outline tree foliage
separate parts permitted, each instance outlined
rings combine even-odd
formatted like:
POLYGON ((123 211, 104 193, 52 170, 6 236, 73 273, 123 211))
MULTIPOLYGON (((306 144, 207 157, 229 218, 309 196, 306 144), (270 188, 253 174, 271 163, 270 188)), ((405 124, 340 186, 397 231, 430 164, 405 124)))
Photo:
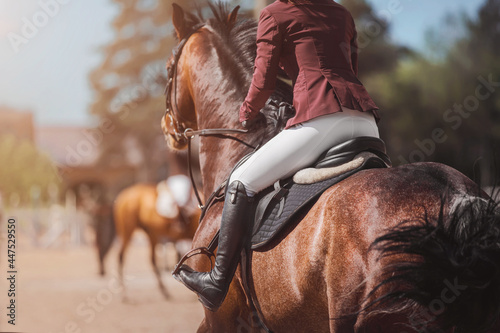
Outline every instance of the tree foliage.
POLYGON ((359 73, 362 79, 376 73, 392 71, 401 57, 409 52, 405 47, 401 47, 391 42, 389 37, 390 31, 390 24, 385 19, 375 12, 372 6, 365 0, 345 0, 341 2, 351 13, 355 21, 358 35, 359 73))
POLYGON ((0 190, 6 199, 12 194, 17 194, 20 198, 22 202, 27 203, 30 199, 30 192, 36 188, 42 193, 42 199, 46 199, 49 186, 60 186, 60 181, 57 170, 49 156, 40 152, 33 144, 28 141, 20 141, 13 136, 5 136, 0 139, 0 190))
POLYGON ((395 164, 422 161, 435 161, 453 166, 472 178, 485 184, 493 183, 499 175, 499 162, 497 154, 500 144, 500 62, 497 56, 500 48, 500 0, 488 0, 480 9, 477 20, 464 17, 446 22, 439 29, 443 31, 449 31, 445 25, 461 23, 464 36, 457 40, 445 34, 434 33, 433 44, 442 44, 441 50, 427 54, 415 54, 398 63, 394 71, 371 76, 366 82, 369 90, 378 102, 384 116, 381 124, 381 131, 387 143, 395 164))

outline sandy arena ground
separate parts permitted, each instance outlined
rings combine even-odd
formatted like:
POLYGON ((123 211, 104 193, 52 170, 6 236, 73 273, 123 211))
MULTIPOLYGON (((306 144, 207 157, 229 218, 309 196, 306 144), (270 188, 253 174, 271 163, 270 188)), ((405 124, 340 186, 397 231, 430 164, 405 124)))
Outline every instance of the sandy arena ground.
MULTIPOLYGON (((159 292, 149 261, 149 251, 146 243, 137 231, 135 241, 130 248, 126 258, 125 266, 127 303, 121 300, 125 294, 117 282, 117 244, 114 245, 106 260, 107 275, 103 277, 98 276, 97 253, 91 246, 72 247, 68 245, 42 249, 31 246, 28 239, 17 239, 16 267, 18 272, 16 284, 16 326, 8 325, 7 309, 8 303, 7 290, 6 245, 5 234, 0 241, 0 266, 1 270, 0 289, 0 332, 67 333, 141 333, 195 332, 203 317, 202 307, 194 295, 165 272, 164 281, 172 296, 166 301, 159 292)), ((164 262, 169 259, 166 255, 161 258, 164 262)))

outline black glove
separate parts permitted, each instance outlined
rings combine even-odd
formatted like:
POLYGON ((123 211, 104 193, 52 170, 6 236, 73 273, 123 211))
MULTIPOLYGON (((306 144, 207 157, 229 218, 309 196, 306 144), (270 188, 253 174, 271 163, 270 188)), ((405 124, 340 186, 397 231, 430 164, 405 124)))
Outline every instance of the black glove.
POLYGON ((249 120, 244 121, 241 123, 243 127, 249 130, 255 129, 261 127, 265 127, 267 123, 265 115, 261 112, 259 112, 256 117, 253 118, 249 120))

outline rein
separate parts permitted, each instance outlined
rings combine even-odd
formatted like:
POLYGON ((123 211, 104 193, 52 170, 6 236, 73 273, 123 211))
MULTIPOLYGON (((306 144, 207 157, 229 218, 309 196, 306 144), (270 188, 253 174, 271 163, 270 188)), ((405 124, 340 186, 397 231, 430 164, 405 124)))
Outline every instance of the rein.
MULTIPOLYGON (((237 129, 224 129, 226 128, 210 129, 195 130, 188 128, 180 135, 187 141, 188 147, 188 168, 191 181, 195 194, 199 204, 198 207, 204 212, 206 205, 203 204, 196 185, 192 171, 191 156, 191 140, 196 136, 222 136, 222 138, 226 138, 238 141, 252 149, 257 150, 260 146, 255 147, 235 137, 227 136, 229 134, 248 134, 249 130, 237 129)), ((295 112, 293 106, 285 102, 278 103, 278 101, 271 99, 268 104, 278 108, 278 118, 276 122, 276 128, 285 128, 287 116, 289 112, 295 112)), ((218 188, 213 194, 213 195, 219 192, 218 188)), ((208 200, 208 205, 210 205, 212 201, 208 200)), ((200 221, 203 220, 201 216, 200 221)))
MULTIPOLYGON (((183 136, 187 141, 188 145, 188 166, 189 174, 192 186, 199 204, 198 207, 204 211, 205 206, 202 201, 196 184, 192 170, 191 155, 192 157, 192 147, 191 143, 193 138, 196 136, 216 136, 230 134, 234 134, 239 133, 244 134, 248 133, 248 130, 236 129, 206 129, 195 131, 189 128, 184 131, 183 136)), ((224 137, 235 140, 239 139, 229 136, 224 137)), ((246 145, 252 148, 256 149, 257 148, 242 142, 246 145)))

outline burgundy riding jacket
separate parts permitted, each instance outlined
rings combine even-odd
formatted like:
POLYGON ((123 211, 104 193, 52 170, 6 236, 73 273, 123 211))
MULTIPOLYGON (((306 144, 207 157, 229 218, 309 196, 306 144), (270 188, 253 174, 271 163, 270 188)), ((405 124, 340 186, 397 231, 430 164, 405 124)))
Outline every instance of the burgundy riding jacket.
POLYGON ((361 111, 373 111, 378 121, 377 107, 357 77, 357 35, 354 21, 350 13, 342 6, 330 0, 312 0, 313 4, 292 5, 278 0, 261 11, 257 33, 257 53, 252 82, 246 98, 240 109, 240 121, 249 120, 256 116, 274 90, 279 66, 283 69, 292 80, 294 88, 293 103, 297 114, 287 122, 287 128, 299 123, 324 115, 341 111, 341 106, 361 111))

